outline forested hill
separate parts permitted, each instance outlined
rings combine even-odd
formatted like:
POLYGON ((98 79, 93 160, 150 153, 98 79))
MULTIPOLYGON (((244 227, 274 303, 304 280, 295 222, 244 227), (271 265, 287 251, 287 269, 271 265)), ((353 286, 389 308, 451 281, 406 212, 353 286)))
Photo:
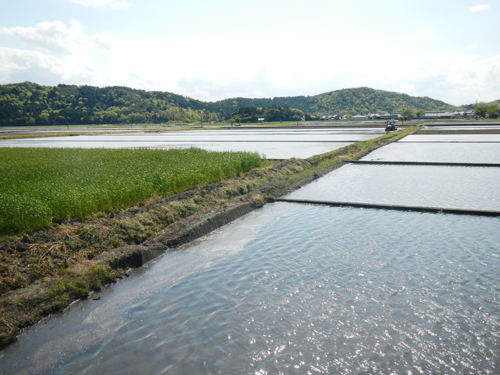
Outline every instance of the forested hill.
POLYGON ((243 98, 229 99, 213 103, 228 112, 235 107, 269 107, 273 105, 298 109, 310 114, 320 115, 347 114, 362 114, 381 113, 402 111, 405 108, 418 109, 422 109, 428 112, 435 111, 452 111, 458 108, 442 101, 436 100, 426 97, 415 97, 399 93, 373 89, 365 87, 357 88, 337 90, 313 96, 277 97, 270 99, 247 99, 243 98))
POLYGON ((15 84, 0 85, 0 126, 17 125, 86 124, 143 123, 164 123, 169 121, 184 122, 198 121, 211 122, 229 120, 238 109, 244 107, 268 108, 273 106, 296 109, 311 115, 356 114, 382 113, 402 110, 403 108, 422 109, 426 111, 449 111, 457 108, 440 101, 425 97, 414 97, 404 94, 373 89, 365 87, 339 90, 313 96, 278 97, 271 99, 256 99, 236 98, 223 100, 216 102, 205 102, 166 92, 137 90, 124 87, 110 87, 100 88, 89 86, 60 85, 56 86, 43 86, 29 82, 15 84))
POLYGON ((25 82, 18 84, 0 85, 0 125, 7 125, 90 124, 136 123, 154 122, 159 123, 170 121, 195 121, 203 118, 204 121, 217 121, 225 118, 226 114, 206 113, 206 103, 178 95, 166 92, 149 92, 122 87, 112 87, 100 88, 89 86, 60 85, 53 87, 43 86, 33 83, 25 82))

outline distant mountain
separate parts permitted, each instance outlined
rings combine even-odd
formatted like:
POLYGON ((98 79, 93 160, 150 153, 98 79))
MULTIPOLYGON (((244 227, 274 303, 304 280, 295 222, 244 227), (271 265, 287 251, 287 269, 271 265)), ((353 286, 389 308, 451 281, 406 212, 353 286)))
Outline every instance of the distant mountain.
POLYGON ((427 111, 450 111, 457 108, 444 102, 426 97, 415 97, 405 94, 374 89, 365 87, 360 88, 344 89, 330 92, 312 97, 311 112, 316 112, 320 113, 329 112, 338 112, 345 111, 351 114, 364 114, 401 111, 405 108, 420 109, 427 111))
POLYGON ((221 114, 211 114, 206 111, 206 103, 171 93, 130 89, 125 87, 110 87, 100 88, 89 86, 66 85, 62 84, 52 87, 29 82, 16 84, 0 85, 0 126, 13 125, 82 124, 146 123, 144 122, 163 123, 169 121, 197 121, 201 119, 205 121, 216 121, 225 117, 221 114))
POLYGON ((355 115, 360 114, 383 113, 401 111, 405 108, 420 109, 427 111, 452 111, 458 108, 444 102, 426 97, 415 97, 399 93, 374 89, 365 87, 360 88, 355 88, 338 90, 313 96, 280 97, 276 97, 272 99, 251 99, 239 98, 223 100, 212 104, 219 106, 227 112, 233 109, 240 107, 269 107, 273 105, 295 108, 311 114, 322 115, 330 115, 342 113, 355 115))
POLYGON ((400 111, 405 108, 420 109, 427 111, 452 111, 458 108, 444 102, 425 97, 413 97, 409 95, 364 87, 338 90, 313 96, 277 97, 271 99, 265 98, 257 99, 235 98, 212 102, 205 102, 166 92, 137 90, 124 87, 108 87, 102 88, 70 85, 44 86, 29 82, 0 85, 0 126, 21 125, 73 124, 156 123, 194 121, 211 121, 218 122, 230 119, 235 111, 243 107, 269 108, 273 106, 298 109, 310 115, 357 114, 382 113, 400 111))
POLYGON ((495 100, 490 102, 480 102, 469 104, 462 105, 460 108, 462 108, 466 110, 470 110, 475 108, 478 104, 485 104, 489 105, 490 104, 494 104, 498 106, 500 106, 500 98, 499 100, 495 100))

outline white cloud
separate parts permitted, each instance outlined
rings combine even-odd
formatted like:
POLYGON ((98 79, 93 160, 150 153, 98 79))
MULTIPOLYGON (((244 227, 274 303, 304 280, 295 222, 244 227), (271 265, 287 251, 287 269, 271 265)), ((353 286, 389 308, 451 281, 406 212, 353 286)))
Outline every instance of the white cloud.
POLYGON ((487 5, 477 5, 479 6, 474 6, 470 8, 471 12, 474 12, 485 11, 489 9, 489 6, 487 5))
POLYGON ((128 2, 113 0, 70 0, 74 3, 80 5, 93 7, 97 8, 98 7, 105 7, 118 9, 123 8, 130 8, 130 4, 128 2))
POLYGON ((38 23, 33 27, 22 27, 0 28, 0 34, 11 36, 19 39, 38 50, 58 55, 82 54, 90 47, 109 49, 114 41, 112 37, 106 33, 99 34, 89 37, 84 34, 84 29, 78 21, 74 20, 70 20, 70 26, 69 28, 60 21, 38 23))
POLYGON ((22 50, 4 47, 0 47, 0 81, 5 82, 20 82, 28 80, 43 84, 54 84, 70 82, 83 82, 91 80, 96 71, 96 67, 93 62, 79 57, 73 56, 63 58, 51 56, 35 51, 22 50))
MULTIPOLYGON (((121 41, 106 33, 89 35, 77 21, 71 21, 69 25, 56 21, 39 24, 31 28, 1 28, 0 33, 21 39, 34 48, 28 49, 0 48, 0 82, 17 82, 29 80, 46 85, 62 83, 101 86, 119 85, 148 90, 168 91, 202 100, 210 101, 239 96, 248 97, 261 97, 311 95, 343 88, 364 86, 435 98, 457 105, 480 100, 489 101, 499 99, 497 89, 500 85, 500 55, 490 59, 483 59, 458 51, 426 52, 412 43, 406 49, 403 45, 395 55, 385 52, 394 50, 394 46, 369 35, 328 36, 329 44, 336 46, 325 54, 311 54, 306 51, 324 51, 325 39, 246 38, 224 37, 207 39, 180 37, 170 40, 143 40, 121 41), (243 45, 250 51, 260 51, 254 56, 228 58, 220 54, 226 47, 243 45), (307 46, 305 53, 296 46, 307 46), (262 58, 276 56, 280 58, 262 58)), ((415 34, 422 40, 435 38, 431 31, 424 29, 415 34)))
POLYGON ((84 42, 83 27, 76 21, 70 21, 71 27, 70 29, 63 23, 58 21, 52 22, 44 22, 36 24, 35 27, 22 27, 0 28, 0 34, 8 35, 19 39, 37 48, 41 48, 53 52, 66 54, 73 53, 76 47, 84 42))

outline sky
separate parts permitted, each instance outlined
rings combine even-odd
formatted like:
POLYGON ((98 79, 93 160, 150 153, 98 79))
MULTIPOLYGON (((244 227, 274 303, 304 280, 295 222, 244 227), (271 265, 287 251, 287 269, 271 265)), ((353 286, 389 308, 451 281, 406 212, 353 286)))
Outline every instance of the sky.
POLYGON ((48 86, 66 84, 99 86, 123 86, 145 90, 166 91, 204 101, 213 101, 235 97, 268 98, 284 96, 313 95, 346 88, 364 87, 430 97, 454 105, 500 100, 500 2, 496 0, 301 0, 45 0, 0 0, 0 84, 29 81, 48 86))

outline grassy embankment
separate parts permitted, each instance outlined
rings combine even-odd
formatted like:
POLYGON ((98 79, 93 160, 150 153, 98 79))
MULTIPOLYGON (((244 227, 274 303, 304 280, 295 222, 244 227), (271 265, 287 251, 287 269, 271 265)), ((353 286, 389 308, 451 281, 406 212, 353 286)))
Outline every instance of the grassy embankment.
POLYGON ((89 292, 124 275, 128 266, 114 260, 119 251, 183 230, 187 222, 199 219, 208 213, 245 201, 261 205, 265 203, 265 195, 274 194, 278 196, 286 187, 317 176, 350 160, 357 160, 371 151, 417 130, 410 128, 358 143, 305 160, 295 159, 247 171, 260 165, 255 154, 238 155, 236 162, 227 159, 210 162, 217 166, 211 170, 205 161, 214 153, 191 149, 188 154, 198 156, 183 163, 188 156, 166 160, 166 150, 62 150, 12 149, 3 150, 2 160, 7 161, 0 173, 11 176, 8 190, 3 190, 4 212, 9 207, 25 213, 3 221, 3 231, 18 233, 5 238, 0 247, 0 348, 12 341, 19 329, 33 324, 43 316, 61 310, 73 300, 87 296, 89 292), (86 220, 66 220, 56 225, 29 233, 31 229, 69 216, 86 220), (192 174, 183 174, 186 169, 192 169, 192 174))

